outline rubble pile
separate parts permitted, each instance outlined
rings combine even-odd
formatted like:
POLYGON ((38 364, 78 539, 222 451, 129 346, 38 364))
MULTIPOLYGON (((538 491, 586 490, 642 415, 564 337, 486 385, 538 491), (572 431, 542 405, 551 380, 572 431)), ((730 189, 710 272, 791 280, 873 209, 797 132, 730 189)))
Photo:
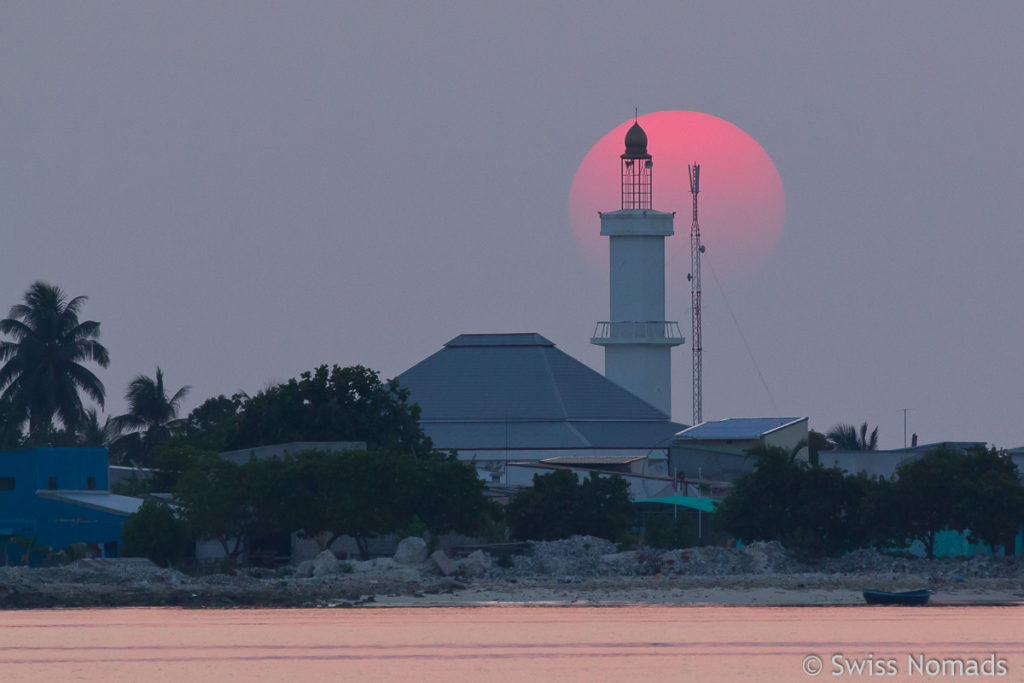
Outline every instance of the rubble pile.
POLYGON ((614 555, 618 547, 612 542, 592 536, 574 536, 567 539, 552 541, 540 541, 528 543, 527 552, 521 555, 516 555, 511 558, 512 566, 506 569, 498 568, 491 572, 498 576, 520 577, 539 574, 561 577, 568 576, 581 577, 607 574, 609 565, 602 560, 603 556, 614 555))
POLYGON ((245 569, 196 577, 159 567, 145 558, 83 559, 58 568, 0 567, 0 608, 72 606, 163 605, 218 606, 355 606, 374 601, 374 596, 420 596, 465 590, 472 585, 518 591, 551 585, 577 584, 580 596, 607 589, 624 590, 638 587, 640 600, 652 581, 674 586, 737 587, 756 585, 800 590, 807 585, 836 589, 858 588, 867 577, 877 586, 929 585, 955 589, 1000 584, 1024 595, 1024 559, 1011 556, 928 559, 859 550, 838 558, 811 560, 798 558, 776 542, 757 542, 738 547, 705 546, 678 550, 661 550, 645 547, 620 552, 614 543, 595 537, 575 536, 568 539, 527 543, 523 553, 496 558, 479 548, 463 558, 451 557, 441 548, 428 555, 428 545, 418 538, 403 539, 395 556, 362 561, 340 561, 328 550, 294 568, 245 569))

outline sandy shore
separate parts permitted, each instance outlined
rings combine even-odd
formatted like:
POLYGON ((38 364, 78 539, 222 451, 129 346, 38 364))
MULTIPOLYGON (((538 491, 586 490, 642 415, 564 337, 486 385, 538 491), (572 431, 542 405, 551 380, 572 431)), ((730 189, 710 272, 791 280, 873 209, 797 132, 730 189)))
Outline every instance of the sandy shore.
POLYGON ((872 551, 859 551, 840 558, 810 564, 797 561, 776 544, 754 544, 741 550, 710 547, 682 551, 602 553, 599 539, 576 537, 565 541, 534 544, 531 555, 516 556, 503 567, 483 556, 461 560, 448 575, 432 560, 403 564, 387 558, 366 562, 326 562, 327 570, 303 573, 294 568, 240 570, 232 574, 188 575, 139 558, 112 560, 89 559, 54 568, 0 567, 0 609, 138 606, 229 607, 403 607, 523 605, 553 606, 686 605, 798 606, 825 605, 862 605, 864 589, 903 591, 926 588, 932 591, 931 605, 1024 603, 1024 562, 1015 557, 929 560, 884 556, 872 551))
POLYGON ((963 581, 937 581, 923 576, 903 575, 896 579, 886 575, 761 574, 757 575, 662 577, 596 577, 565 584, 548 577, 523 578, 513 581, 480 579, 466 582, 443 579, 343 576, 320 579, 277 580, 210 577, 179 583, 151 582, 106 583, 24 582, 17 586, 0 584, 0 608, 23 608, 133 606, 232 607, 463 607, 508 605, 545 606, 622 606, 631 605, 694 606, 698 605, 769 606, 862 605, 864 589, 907 590, 927 587, 933 590, 932 604, 1024 604, 1024 587, 1018 579, 980 578, 963 581))
POLYGON ((716 577, 657 577, 597 578, 574 584, 559 584, 546 579, 524 580, 511 584, 507 582, 482 581, 469 585, 465 590, 414 597, 398 595, 375 595, 374 601, 363 605, 380 607, 533 605, 540 606, 614 606, 637 605, 689 606, 704 605, 747 606, 799 606, 864 605, 862 591, 867 588, 886 590, 910 590, 925 587, 933 589, 932 604, 1024 604, 1024 585, 1013 579, 977 579, 966 582, 935 582, 925 577, 901 576, 897 581, 886 575, 851 575, 839 576, 798 574, 794 575, 763 575, 716 577))

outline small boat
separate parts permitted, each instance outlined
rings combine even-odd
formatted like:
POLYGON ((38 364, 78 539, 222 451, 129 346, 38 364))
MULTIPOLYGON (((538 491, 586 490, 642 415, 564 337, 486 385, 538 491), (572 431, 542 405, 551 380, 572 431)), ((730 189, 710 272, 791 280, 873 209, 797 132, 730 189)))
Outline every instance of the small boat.
POLYGON ((862 592, 867 605, 910 605, 914 606, 925 605, 928 601, 932 591, 926 589, 902 592, 889 592, 873 590, 866 590, 862 592))

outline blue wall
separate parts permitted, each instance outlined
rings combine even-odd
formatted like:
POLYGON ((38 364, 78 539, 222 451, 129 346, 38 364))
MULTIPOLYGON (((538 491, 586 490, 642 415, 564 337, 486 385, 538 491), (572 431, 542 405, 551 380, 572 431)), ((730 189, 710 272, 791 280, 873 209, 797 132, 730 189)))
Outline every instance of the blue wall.
POLYGON ((56 489, 66 491, 88 491, 88 478, 95 478, 95 492, 106 492, 108 487, 108 454, 106 449, 42 448, 0 452, 0 478, 14 477, 15 490, 0 490, 0 562, 16 563, 24 550, 10 545, 9 536, 27 538, 36 537, 36 544, 57 551, 73 543, 83 542, 101 547, 112 542, 119 543, 121 528, 126 516, 71 503, 40 497, 35 493, 39 490, 47 491, 51 477, 56 477, 56 489))

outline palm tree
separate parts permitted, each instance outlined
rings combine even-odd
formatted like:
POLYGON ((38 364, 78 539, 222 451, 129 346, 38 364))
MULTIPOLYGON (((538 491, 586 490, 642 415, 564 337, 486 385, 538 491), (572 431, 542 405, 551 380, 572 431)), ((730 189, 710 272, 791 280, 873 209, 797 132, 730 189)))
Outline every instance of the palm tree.
POLYGON ((157 446, 166 441, 178 430, 184 426, 185 420, 177 418, 180 402, 188 394, 190 387, 185 385, 169 398, 165 390, 162 370, 158 366, 155 379, 144 375, 139 375, 131 381, 125 395, 129 408, 126 414, 110 419, 110 430, 112 435, 119 436, 111 444, 118 459, 139 464, 147 464, 157 446))
POLYGON ((79 445, 86 448, 99 448, 105 446, 109 440, 110 426, 110 417, 106 419, 104 424, 100 424, 97 412, 94 408, 86 409, 82 422, 79 426, 76 436, 76 440, 79 445))
POLYGON ((863 422, 858 431, 852 424, 840 423, 833 426, 826 436, 835 446, 839 450, 876 450, 878 443, 878 427, 876 426, 869 436, 867 432, 869 423, 863 422))
POLYGON ((69 300, 60 288, 38 280, 24 294, 23 303, 11 307, 7 318, 0 320, 0 333, 11 337, 14 341, 0 341, 0 361, 6 361, 0 371, 0 389, 2 396, 28 417, 30 438, 49 429, 55 415, 67 429, 75 429, 85 416, 79 392, 83 392, 100 406, 104 405, 104 387, 98 378, 80 363, 93 360, 105 369, 109 363, 109 353, 98 341, 100 323, 93 321, 80 322, 78 315, 86 297, 79 296, 69 300))

